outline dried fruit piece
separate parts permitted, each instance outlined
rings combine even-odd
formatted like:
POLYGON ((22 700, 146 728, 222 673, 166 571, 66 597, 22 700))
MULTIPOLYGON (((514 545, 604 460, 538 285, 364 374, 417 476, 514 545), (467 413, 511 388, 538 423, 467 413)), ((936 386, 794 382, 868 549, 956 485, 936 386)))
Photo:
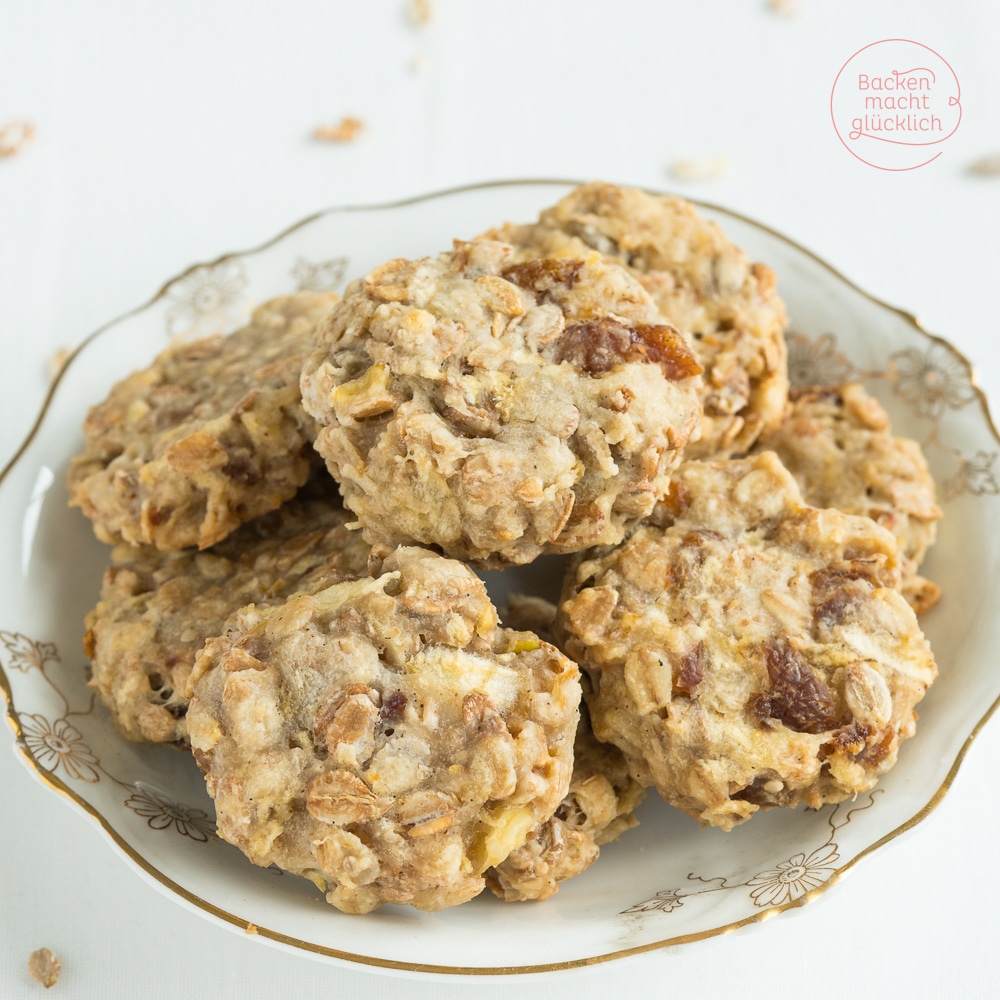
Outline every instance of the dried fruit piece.
POLYGON ((762 647, 763 658, 771 684, 770 692, 754 697, 753 712, 764 724, 769 719, 776 719, 797 732, 816 734, 829 730, 836 722, 836 706, 826 685, 819 680, 804 658, 784 642, 765 642, 762 647))
POLYGON ((688 347, 686 341, 674 328, 664 325, 640 324, 628 326, 608 317, 597 320, 574 324, 567 327, 559 341, 556 350, 556 360, 560 362, 568 361, 591 376, 598 376, 612 370, 616 365, 639 361, 659 364, 668 380, 677 381, 701 374, 703 370, 688 347))
POLYGON ((501 277, 523 288, 539 292, 554 284, 561 284, 571 289, 576 282, 583 266, 583 260, 570 258, 543 258, 513 265, 501 271, 501 277))
POLYGON ((688 695, 692 695, 703 678, 706 661, 704 642, 699 642, 695 647, 683 655, 680 659, 674 676, 673 687, 676 692, 688 695))

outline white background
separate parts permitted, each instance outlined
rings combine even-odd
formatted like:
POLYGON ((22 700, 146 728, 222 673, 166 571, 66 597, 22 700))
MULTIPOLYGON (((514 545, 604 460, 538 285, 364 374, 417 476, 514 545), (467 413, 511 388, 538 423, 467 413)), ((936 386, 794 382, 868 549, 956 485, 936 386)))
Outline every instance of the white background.
MULTIPOLYGON (((1000 6, 991 1, 799 0, 799 16, 785 18, 760 1, 506 0, 503 4, 437 0, 430 25, 413 28, 402 2, 172 0, 168 5, 117 1, 0 0, 0 122, 23 117, 35 123, 38 139, 20 156, 0 163, 0 468, 13 456, 46 396, 50 358, 108 320, 144 302, 190 264, 262 242, 305 215, 332 205, 380 202, 479 180, 534 177, 597 178, 673 190, 734 208, 783 232, 816 252, 862 287, 913 312, 975 361, 986 392, 1000 399, 996 295, 1000 273, 1000 179, 969 176, 968 163, 1000 149, 1000 6), (910 173, 885 173, 852 159, 835 136, 827 111, 831 84, 844 61, 861 46, 889 36, 917 39, 947 57, 962 85, 964 121, 936 163, 910 173), (362 118, 367 129, 351 146, 314 143, 311 130, 347 114, 362 118), (726 176, 696 183, 671 179, 671 162, 727 156, 726 176)), ((707 941, 533 981, 402 979, 286 953, 215 926, 161 895, 130 871, 91 822, 44 788, 0 744, 0 998, 42 995, 25 971, 29 952, 44 944, 62 955, 65 973, 51 995, 63 998, 332 996, 443 998, 556 988, 589 998, 629 990, 633 995, 875 998, 997 995, 1000 985, 997 923, 1000 720, 979 736, 947 797, 927 821, 871 857, 817 902, 756 927, 707 941)))

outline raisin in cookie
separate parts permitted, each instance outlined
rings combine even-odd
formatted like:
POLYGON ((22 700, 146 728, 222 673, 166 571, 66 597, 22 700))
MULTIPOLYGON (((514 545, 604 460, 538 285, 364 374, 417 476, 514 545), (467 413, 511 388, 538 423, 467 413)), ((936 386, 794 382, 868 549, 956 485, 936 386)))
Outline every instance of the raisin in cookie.
POLYGON ((208 642, 196 663, 188 721, 191 744, 215 803, 220 834, 260 866, 275 865, 313 880, 337 909, 362 914, 390 901, 432 911, 463 902, 483 891, 485 871, 505 858, 554 812, 568 790, 580 692, 577 665, 533 635, 501 629, 483 584, 467 566, 419 548, 400 548, 385 559, 380 577, 339 584, 269 609, 244 609, 226 634, 208 642))
POLYGON ((937 504, 935 485, 919 443, 893 435, 888 415, 879 402, 857 383, 833 387, 814 387, 792 390, 789 412, 779 428, 760 439, 754 451, 773 450, 796 479, 808 504, 820 507, 833 507, 846 513, 869 516, 895 534, 900 545, 903 594, 920 614, 931 608, 940 597, 939 587, 916 572, 933 541, 942 511, 937 504))
POLYGON ((101 540, 110 543, 148 544, 164 550, 212 546, 244 522, 275 508, 294 494, 310 475, 314 425, 301 408, 297 379, 316 324, 337 301, 333 294, 305 292, 273 299, 256 310, 249 325, 234 333, 171 346, 147 369, 132 374, 114 387, 107 400, 91 409, 85 423, 85 451, 73 460, 68 477, 70 504, 81 508, 101 540))
POLYGON ((704 407, 701 434, 688 448, 687 458, 722 457, 746 451, 758 436, 780 422, 788 387, 786 352, 783 336, 787 312, 776 291, 774 274, 763 263, 751 263, 744 252, 726 237, 719 226, 702 218, 692 204, 682 199, 596 182, 581 186, 541 214, 537 222, 525 225, 507 224, 485 235, 517 246, 519 258, 580 256, 592 248, 631 269, 651 294, 666 320, 692 339, 692 347, 705 372, 701 396, 704 407))
POLYGON ((165 553, 148 546, 116 545, 104 578, 99 604, 87 615, 85 645, 92 669, 91 687, 97 691, 119 731, 131 741, 184 744, 187 738, 185 688, 197 653, 205 640, 222 632, 229 616, 248 603, 265 604, 283 599, 295 591, 319 589, 346 578, 367 575, 368 547, 358 534, 344 527, 351 517, 340 507, 332 481, 321 471, 331 497, 324 499, 318 486, 243 527, 210 549, 165 553))
POLYGON ((619 745, 642 784, 655 785, 665 799, 701 821, 727 830, 764 807, 835 802, 870 789, 896 759, 900 742, 915 731, 915 707, 936 675, 935 662, 912 609, 899 593, 898 545, 892 534, 869 519, 804 505, 796 482, 772 452, 750 458, 720 463, 687 462, 677 471, 667 506, 673 506, 669 526, 641 526, 619 547, 581 560, 569 579, 558 625, 566 635, 565 649, 588 673, 594 690, 588 701, 596 736, 619 745))
POLYGON ((582 258, 515 263, 512 249, 496 241, 465 243, 436 258, 390 261, 355 283, 318 333, 319 347, 304 366, 301 384, 305 408, 323 425, 315 442, 370 542, 383 550, 416 542, 492 569, 527 562, 546 551, 572 551, 621 539, 626 525, 651 512, 700 417, 697 391, 701 369, 683 338, 662 320, 647 292, 622 268, 592 253, 582 258))

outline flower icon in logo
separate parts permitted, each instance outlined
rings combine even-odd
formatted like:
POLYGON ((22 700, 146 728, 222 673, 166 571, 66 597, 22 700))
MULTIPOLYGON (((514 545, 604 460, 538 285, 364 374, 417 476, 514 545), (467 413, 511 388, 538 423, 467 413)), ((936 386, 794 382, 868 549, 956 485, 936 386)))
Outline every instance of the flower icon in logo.
POLYGON ((907 402, 914 406, 918 415, 934 420, 939 419, 946 408, 958 409, 970 402, 975 396, 965 365, 943 344, 934 344, 925 352, 912 348, 892 354, 889 360, 889 369, 896 393, 907 402))
POLYGON ((53 724, 40 714, 21 715, 22 730, 25 745, 39 766, 51 772, 61 769, 71 778, 93 783, 99 781, 99 774, 95 768, 100 765, 98 759, 83 742, 80 732, 64 719, 57 719, 53 724))
POLYGON ((170 303, 166 314, 167 330, 172 336, 197 338, 231 330, 246 316, 248 309, 246 292, 247 278, 242 266, 237 261, 225 261, 219 264, 198 267, 169 287, 167 297, 170 303))
POLYGON ((162 830, 174 826, 180 834, 202 843, 208 842, 210 835, 214 833, 214 826, 211 820, 203 810, 176 803, 147 785, 136 782, 136 790, 125 800, 125 805, 139 816, 146 819, 149 827, 156 830, 162 830))
POLYGON ((832 865, 840 858, 835 844, 827 844, 807 855, 800 853, 773 869, 759 873, 745 884, 753 889, 750 895, 755 905, 761 907, 782 905, 821 885, 834 873, 835 869, 832 865))
POLYGON ((812 340, 802 334, 792 332, 786 335, 789 380, 793 389, 819 385, 823 386, 840 385, 850 380, 854 371, 853 366, 837 348, 834 334, 826 333, 812 340))

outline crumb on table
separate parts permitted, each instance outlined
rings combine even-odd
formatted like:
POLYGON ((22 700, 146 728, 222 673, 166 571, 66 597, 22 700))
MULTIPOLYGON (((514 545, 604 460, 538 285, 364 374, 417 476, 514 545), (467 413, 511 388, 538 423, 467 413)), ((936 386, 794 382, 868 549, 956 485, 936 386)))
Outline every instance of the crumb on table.
POLYGON ((424 26, 431 22, 433 18, 433 8, 430 0, 409 0, 407 5, 409 20, 415 26, 424 26))
POLYGON ((50 379, 53 380, 59 375, 73 352, 70 348, 60 347, 53 352, 49 359, 48 370, 50 379))
POLYGON ((27 963, 30 976, 46 988, 53 986, 59 978, 62 968, 60 959, 47 948, 41 948, 32 952, 27 963))
POLYGON ((987 155, 969 164, 967 168, 967 172, 973 175, 987 177, 1000 176, 1000 152, 995 154, 987 155))
POLYGON ((728 172, 729 164, 727 157, 720 155, 708 158, 696 160, 688 159, 674 161, 670 168, 670 174, 675 180, 686 181, 708 180, 719 178, 728 172))
POLYGON ((21 152, 27 144, 31 142, 35 135, 35 129, 30 123, 22 120, 13 120, 0 125, 0 158, 11 157, 21 152))
POLYGON ((798 0, 767 0, 767 6, 770 11, 780 14, 786 17, 796 17, 799 13, 798 0))
POLYGON ((315 139, 328 142, 344 143, 353 141, 364 127, 364 123, 359 119, 349 116, 345 116, 336 125, 320 126, 315 129, 313 135, 315 139))

